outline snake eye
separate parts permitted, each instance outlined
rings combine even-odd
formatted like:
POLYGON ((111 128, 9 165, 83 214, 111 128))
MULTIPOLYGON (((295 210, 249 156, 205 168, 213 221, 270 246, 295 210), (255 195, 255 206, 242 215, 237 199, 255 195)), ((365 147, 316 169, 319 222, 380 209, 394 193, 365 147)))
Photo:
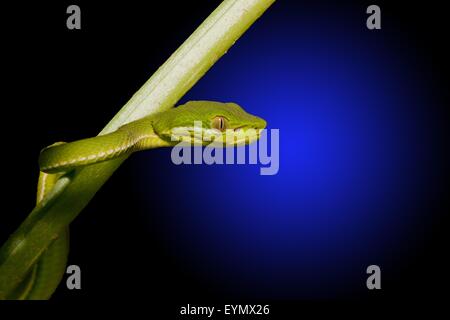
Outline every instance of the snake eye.
POLYGON ((221 116, 216 116, 212 121, 211 127, 220 131, 222 131, 226 130, 227 124, 227 119, 221 116))

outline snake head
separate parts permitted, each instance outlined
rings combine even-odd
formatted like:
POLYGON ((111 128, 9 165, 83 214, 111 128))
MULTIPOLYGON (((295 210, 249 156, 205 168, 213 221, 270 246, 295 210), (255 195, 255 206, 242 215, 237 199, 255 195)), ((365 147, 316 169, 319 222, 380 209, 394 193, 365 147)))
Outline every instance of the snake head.
POLYGON ((215 146, 224 146, 239 145, 251 143, 259 138, 261 130, 266 127, 266 121, 263 119, 248 113, 238 105, 234 103, 224 103, 208 101, 190 101, 190 102, 156 116, 153 124, 155 132, 163 139, 169 141, 181 141, 197 145, 209 145, 214 142, 215 146))

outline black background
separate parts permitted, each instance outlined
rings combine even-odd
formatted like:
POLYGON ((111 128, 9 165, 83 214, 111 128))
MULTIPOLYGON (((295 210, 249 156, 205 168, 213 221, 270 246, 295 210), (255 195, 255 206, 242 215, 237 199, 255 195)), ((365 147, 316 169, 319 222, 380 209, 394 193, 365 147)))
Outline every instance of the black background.
MULTIPOLYGON (((38 175, 37 156, 41 148, 62 137, 65 142, 96 135, 128 99, 213 10, 220 1, 178 2, 177 3, 99 2, 93 3, 86 1, 50 3, 23 2, 2 8, 2 121, 2 183, 7 186, 2 192, 2 202, 8 210, 2 210, 0 228, 0 242, 4 242, 31 210, 35 200, 34 190, 38 175), (82 14, 82 30, 72 31, 66 29, 66 7, 75 3, 81 6, 82 14)), ((145 309, 148 314, 165 313, 167 318, 175 318, 178 306, 183 304, 264 303, 272 304, 273 315, 298 311, 306 304, 318 309, 323 302, 334 307, 341 303, 348 305, 362 305, 375 309, 381 306, 406 302, 408 305, 429 302, 439 305, 447 299, 448 281, 446 259, 448 252, 448 223, 449 201, 438 203, 429 210, 439 212, 427 241, 417 253, 409 267, 393 277, 383 277, 382 291, 346 296, 337 301, 254 301, 230 296, 214 291, 170 258, 159 243, 157 236, 153 237, 130 216, 138 210, 138 198, 130 186, 133 181, 133 159, 129 159, 112 177, 71 225, 71 249, 69 264, 79 264, 83 273, 83 290, 69 291, 60 287, 50 302, 51 306, 79 303, 97 303, 101 306, 113 307, 108 302, 127 301, 145 309), (153 254, 141 255, 143 241, 148 245, 150 236, 153 254), (115 212, 127 212, 127 219, 117 216, 111 217, 107 209, 113 207, 115 212)), ((408 2, 385 3, 377 1, 382 10, 383 27, 393 22, 406 33, 432 61, 438 90, 446 94, 441 108, 448 108, 448 28, 445 8, 439 3, 426 2, 416 6, 408 2)), ((362 22, 366 9, 372 2, 345 2, 334 4, 324 1, 319 5, 325 10, 332 10, 336 5, 361 7, 362 22)), ((442 143, 448 149, 448 132, 444 129, 442 143)), ((266 14, 282 6, 284 1, 278 1, 266 14)), ((318 5, 307 1, 298 3, 299 10, 302 6, 318 5)), ((155 199, 154 204, 157 212, 159 199, 155 199)), ((449 184, 442 189, 449 194, 449 184)), ((443 148, 443 159, 448 159, 446 152, 443 148)), ((389 30, 385 28, 381 31, 389 35, 389 30)), ((448 124, 448 116, 441 120, 448 124)))

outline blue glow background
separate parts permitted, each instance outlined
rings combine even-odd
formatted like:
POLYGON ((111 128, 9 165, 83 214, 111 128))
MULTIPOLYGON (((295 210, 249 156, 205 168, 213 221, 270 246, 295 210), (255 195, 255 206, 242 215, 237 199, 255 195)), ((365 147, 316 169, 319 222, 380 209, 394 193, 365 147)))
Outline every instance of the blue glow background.
POLYGON ((276 176, 259 176, 259 165, 194 165, 174 166, 170 160, 170 150, 157 150, 138 157, 139 191, 143 205, 148 209, 151 223, 156 224, 162 240, 171 256, 191 274, 202 279, 218 292, 244 296, 273 298, 330 297, 346 292, 354 293, 365 289, 365 267, 376 263, 389 272, 406 267, 398 264, 401 258, 410 255, 430 221, 417 209, 426 206, 433 192, 435 175, 433 116, 429 109, 434 103, 426 61, 392 24, 389 32, 366 30, 364 8, 337 7, 333 10, 311 5, 298 7, 291 2, 276 5, 241 38, 236 44, 181 101, 200 100, 234 101, 267 120, 270 128, 280 128, 280 170, 276 176), (154 203, 158 201, 159 211, 154 213, 154 203))

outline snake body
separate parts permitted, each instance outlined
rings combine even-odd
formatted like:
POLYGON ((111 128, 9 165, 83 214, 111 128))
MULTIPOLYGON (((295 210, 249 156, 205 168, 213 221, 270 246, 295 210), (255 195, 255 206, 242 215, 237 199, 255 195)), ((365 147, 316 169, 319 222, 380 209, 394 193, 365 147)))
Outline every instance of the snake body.
MULTIPOLYGON (((38 205, 52 189, 60 177, 76 168, 114 159, 138 151, 149 149, 174 146, 181 141, 206 145, 211 144, 211 133, 215 138, 219 137, 226 141, 222 146, 250 143, 259 138, 259 130, 264 129, 267 124, 264 120, 248 113, 235 103, 224 103, 209 101, 190 101, 184 105, 131 122, 108 134, 67 143, 59 142, 45 148, 41 151, 39 159, 40 173, 38 185, 37 200, 38 205), (226 139, 230 131, 234 134, 234 138, 231 142, 226 139), (196 126, 200 121, 201 127, 196 126)), ((7 295, 8 299, 49 299, 56 289, 64 274, 67 261, 69 246, 69 230, 68 225, 55 239, 40 256, 20 285, 7 295)))

